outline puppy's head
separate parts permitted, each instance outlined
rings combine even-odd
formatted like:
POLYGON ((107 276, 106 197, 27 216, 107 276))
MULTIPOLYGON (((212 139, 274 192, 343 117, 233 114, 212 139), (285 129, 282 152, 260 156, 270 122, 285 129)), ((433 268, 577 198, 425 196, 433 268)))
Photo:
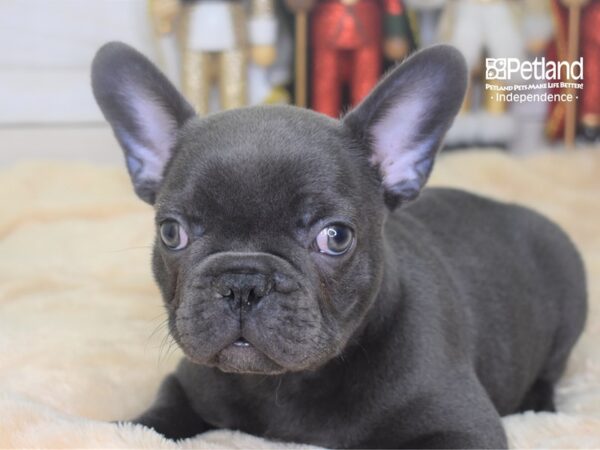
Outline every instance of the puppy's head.
POLYGON ((156 208, 156 237, 152 266, 168 311, 171 333, 191 361, 234 372, 275 373, 316 368, 340 353, 362 324, 377 295, 383 272, 382 229, 387 210, 415 198, 428 178, 442 139, 460 106, 466 86, 466 70, 462 56, 450 47, 439 46, 417 53, 387 75, 367 98, 340 121, 295 107, 256 107, 229 111, 199 118, 180 94, 146 58, 125 44, 111 43, 100 49, 93 63, 93 92, 125 153, 127 165, 137 194, 156 208))

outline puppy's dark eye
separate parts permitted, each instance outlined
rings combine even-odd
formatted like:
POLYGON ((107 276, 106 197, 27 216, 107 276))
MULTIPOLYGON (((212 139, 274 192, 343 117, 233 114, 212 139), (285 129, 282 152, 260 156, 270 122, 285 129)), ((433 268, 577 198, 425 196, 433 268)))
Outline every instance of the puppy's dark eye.
POLYGON ((339 224, 331 224, 322 229, 315 240, 316 246, 319 252, 334 256, 342 255, 348 251, 352 244, 354 236, 353 231, 347 226, 339 224))
POLYGON ((179 250, 185 248, 188 244, 189 239, 187 234, 183 227, 176 221, 171 219, 163 221, 160 225, 160 236, 165 246, 173 250, 179 250))

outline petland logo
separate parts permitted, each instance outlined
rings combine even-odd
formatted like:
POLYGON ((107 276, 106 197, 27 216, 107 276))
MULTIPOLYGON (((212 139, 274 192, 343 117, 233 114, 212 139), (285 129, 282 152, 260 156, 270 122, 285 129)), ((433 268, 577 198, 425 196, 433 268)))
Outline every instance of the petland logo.
POLYGON ((546 58, 537 58, 533 61, 522 61, 517 58, 486 58, 486 79, 504 81, 512 79, 513 75, 517 75, 523 80, 537 80, 556 81, 562 79, 576 81, 583 80, 583 58, 573 62, 561 61, 557 62, 545 59, 546 58))

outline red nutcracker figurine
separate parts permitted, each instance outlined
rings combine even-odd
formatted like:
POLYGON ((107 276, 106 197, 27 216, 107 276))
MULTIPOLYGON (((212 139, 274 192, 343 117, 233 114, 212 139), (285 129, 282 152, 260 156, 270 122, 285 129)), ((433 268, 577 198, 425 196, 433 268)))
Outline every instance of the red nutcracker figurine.
POLYGON ((399 60, 409 52, 411 39, 404 7, 402 0, 319 0, 312 10, 310 36, 312 55, 311 82, 312 86, 311 106, 315 110, 334 117, 338 116, 342 107, 342 86, 347 83, 351 105, 355 105, 370 91, 379 79, 382 69, 382 34, 385 39, 383 47, 385 56, 393 60, 399 60))
MULTIPOLYGON (((581 136, 588 141, 600 141, 600 0, 591 0, 582 6, 579 25, 579 56, 583 57, 583 90, 576 91, 577 98, 577 121, 581 136)), ((568 60, 569 12, 563 1, 553 0, 552 6, 556 25, 556 33, 555 40, 548 50, 548 57, 555 60, 568 60)), ((563 103, 553 103, 550 107, 547 129, 548 136, 554 140, 565 134, 565 121, 567 113, 567 105, 563 103)), ((553 92, 563 92, 559 88, 553 92)))

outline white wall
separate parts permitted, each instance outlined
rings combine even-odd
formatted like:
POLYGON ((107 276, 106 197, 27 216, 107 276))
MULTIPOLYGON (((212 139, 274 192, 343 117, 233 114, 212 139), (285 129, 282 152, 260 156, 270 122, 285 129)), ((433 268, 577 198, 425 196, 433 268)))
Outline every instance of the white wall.
POLYGON ((0 0, 0 126, 31 124, 69 124, 101 122, 102 117, 92 97, 89 80, 90 63, 96 50, 104 43, 111 40, 121 40, 134 46, 149 56, 153 57, 153 42, 146 6, 146 0, 0 0))

